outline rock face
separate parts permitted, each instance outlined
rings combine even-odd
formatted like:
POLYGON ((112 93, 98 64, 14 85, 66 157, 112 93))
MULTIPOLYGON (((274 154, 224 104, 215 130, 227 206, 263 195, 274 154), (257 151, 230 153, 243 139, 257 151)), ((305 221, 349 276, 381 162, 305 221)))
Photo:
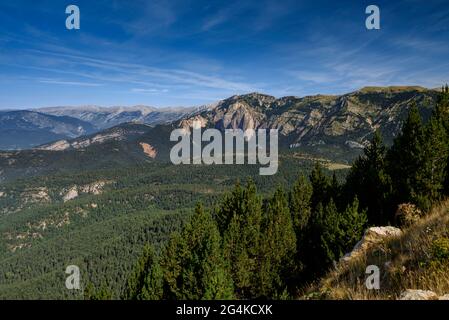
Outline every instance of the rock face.
POLYGON ((368 144, 373 132, 380 130, 386 142, 391 143, 394 137, 400 132, 402 124, 413 101, 420 107, 420 112, 425 113, 424 105, 435 105, 437 91, 416 87, 386 87, 384 88, 364 88, 358 91, 339 96, 321 95, 302 97, 289 97, 277 98, 267 95, 256 93, 234 96, 219 102, 216 106, 191 114, 178 123, 179 127, 184 128, 195 119, 201 119, 202 126, 213 127, 220 129, 278 129, 281 138, 285 138, 285 143, 292 148, 334 145, 342 146, 351 149, 359 150, 368 144))
POLYGON ((66 202, 77 198, 78 197, 80 193, 87 194, 98 195, 102 193, 104 186, 111 182, 105 181, 98 181, 93 183, 81 186, 72 186, 62 198, 64 202, 66 202))
POLYGON ((70 146, 69 142, 66 140, 60 140, 53 143, 37 148, 37 149, 41 150, 54 151, 62 151, 68 149, 70 146))
POLYGON ((72 200, 78 197, 78 191, 76 186, 74 187, 73 187, 64 195, 63 200, 65 202, 72 200))
POLYGON ((149 157, 153 159, 156 158, 157 152, 157 151, 154 147, 149 144, 141 142, 140 144, 142 148, 144 153, 149 157))
POLYGON ((377 244, 385 240, 385 239, 389 239, 394 237, 398 237, 402 235, 402 230, 391 226, 387 226, 383 227, 372 227, 366 230, 362 238, 355 246, 352 251, 340 259, 340 262, 346 263, 361 255, 365 253, 368 248, 375 244, 377 244))
POLYGON ((438 300, 439 298, 437 294, 432 291, 426 290, 419 290, 407 289, 406 291, 402 292, 399 298, 399 300, 438 300))

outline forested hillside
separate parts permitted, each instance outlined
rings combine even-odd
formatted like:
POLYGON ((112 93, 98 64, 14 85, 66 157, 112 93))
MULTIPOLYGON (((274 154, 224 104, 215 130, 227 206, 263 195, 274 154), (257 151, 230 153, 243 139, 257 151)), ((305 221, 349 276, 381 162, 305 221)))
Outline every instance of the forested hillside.
MULTIPOLYGON (((264 197, 257 193, 255 185, 249 181, 246 187, 238 185, 213 208, 209 210, 198 204, 194 214, 180 232, 173 233, 168 244, 159 251, 148 247, 138 262, 122 297, 129 299, 210 299, 249 298, 293 298, 298 296, 302 289, 332 268, 334 263, 354 246, 367 226, 392 224, 402 226, 414 224, 430 212, 431 208, 449 195, 449 90, 447 85, 440 96, 436 107, 427 121, 423 123, 415 104, 411 108, 401 133, 390 148, 385 148, 380 134, 376 133, 363 155, 356 160, 343 184, 323 174, 320 164, 315 166, 308 178, 301 176, 287 193, 281 186, 264 197), (395 215, 398 205, 409 202, 414 209, 404 216, 395 215)), ((447 270, 447 234, 440 231, 434 236, 439 236, 434 267, 438 270, 447 270)), ((425 268, 432 260, 411 261, 413 269, 425 268)), ((86 298, 95 298, 98 293, 92 288, 86 292, 86 298)))
POLYGON ((299 148, 281 149, 279 172, 273 176, 259 176, 259 165, 207 165, 174 166, 163 159, 151 158, 142 143, 154 146, 159 156, 168 154, 169 148, 165 139, 174 125, 153 127, 129 123, 113 129, 109 133, 119 133, 118 137, 97 143, 96 135, 72 140, 66 151, 34 150, 2 154, 1 163, 5 165, 4 180, 0 187, 0 297, 5 298, 141 299, 270 298, 296 298, 311 283, 328 272, 339 258, 353 247, 368 226, 409 223, 407 219, 395 216, 398 204, 409 203, 415 205, 420 215, 425 215, 433 205, 445 198, 449 190, 447 167, 449 155, 448 87, 436 98, 437 104, 426 114, 412 99, 402 128, 392 143, 384 143, 381 130, 375 132, 361 155, 351 166, 312 155, 299 148), (79 265, 82 276, 82 292, 65 290, 65 267, 72 264, 79 265))
MULTIPOLYGON (((71 173, 47 175, 31 179, 20 179, 4 184, 0 188, 0 288, 0 298, 84 298, 82 293, 74 294, 65 288, 65 267, 74 263, 81 268, 83 286, 91 283, 96 287, 107 286, 115 298, 120 297, 125 287, 126 281, 145 244, 150 242, 156 249, 167 241, 172 231, 180 230, 183 224, 193 212, 197 201, 209 208, 240 179, 252 177, 261 192, 268 193, 273 184, 291 185, 295 178, 290 172, 309 172, 313 166, 313 160, 299 159, 293 155, 282 156, 278 173, 273 177, 259 176, 258 166, 192 166, 186 167, 151 161, 138 166, 111 169, 75 171, 71 173)), ((338 171, 337 176, 342 178, 343 172, 338 171)), ((331 165, 325 161, 322 165, 331 165)))

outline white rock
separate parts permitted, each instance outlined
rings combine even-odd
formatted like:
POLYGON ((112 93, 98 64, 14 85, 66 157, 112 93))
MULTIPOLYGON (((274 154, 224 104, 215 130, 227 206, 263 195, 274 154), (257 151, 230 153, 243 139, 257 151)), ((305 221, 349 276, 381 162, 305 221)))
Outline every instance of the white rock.
POLYGON ((407 290, 401 293, 399 300, 438 300, 438 295, 432 291, 426 290, 421 290, 407 289, 407 290))
POLYGON ((355 245, 352 251, 340 259, 340 262, 349 262, 349 261, 365 252, 368 248, 374 244, 380 243, 384 240, 389 238, 398 237, 402 235, 402 230, 391 226, 387 226, 383 227, 373 227, 369 228, 365 231, 364 235, 360 241, 355 245))
POLYGON ((78 197, 78 191, 76 186, 75 186, 71 188, 63 198, 63 201, 66 202, 74 199, 78 197))

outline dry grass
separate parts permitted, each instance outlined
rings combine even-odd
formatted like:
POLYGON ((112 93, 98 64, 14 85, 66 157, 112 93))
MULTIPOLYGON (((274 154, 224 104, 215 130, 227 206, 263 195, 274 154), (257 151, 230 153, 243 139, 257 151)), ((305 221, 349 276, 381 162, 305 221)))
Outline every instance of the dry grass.
POLYGON ((312 286, 306 291, 305 298, 333 299, 397 299, 401 292, 407 289, 415 289, 430 290, 440 295, 449 294, 449 271, 448 246, 443 245, 449 243, 449 200, 435 207, 428 215, 406 229, 401 237, 388 240, 370 249, 364 254, 346 265, 340 264, 317 284, 312 286), (368 290, 365 285, 366 277, 365 270, 368 265, 377 265, 380 270, 380 290, 368 290), (442 242, 443 246, 435 244, 442 242))

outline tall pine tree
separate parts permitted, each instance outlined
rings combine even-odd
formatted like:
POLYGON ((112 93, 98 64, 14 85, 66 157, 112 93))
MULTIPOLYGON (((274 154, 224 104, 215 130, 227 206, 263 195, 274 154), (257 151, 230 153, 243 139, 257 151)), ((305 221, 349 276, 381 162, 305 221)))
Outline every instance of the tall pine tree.
POLYGON ((373 225, 382 225, 387 224, 393 220, 392 213, 393 210, 390 205, 391 187, 391 179, 386 170, 385 160, 386 154, 386 148, 383 143, 380 133, 376 131, 369 145, 364 150, 364 154, 355 161, 347 177, 345 188, 346 199, 349 200, 357 197, 360 202, 360 207, 367 208, 368 222, 373 225))

